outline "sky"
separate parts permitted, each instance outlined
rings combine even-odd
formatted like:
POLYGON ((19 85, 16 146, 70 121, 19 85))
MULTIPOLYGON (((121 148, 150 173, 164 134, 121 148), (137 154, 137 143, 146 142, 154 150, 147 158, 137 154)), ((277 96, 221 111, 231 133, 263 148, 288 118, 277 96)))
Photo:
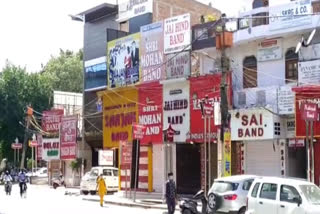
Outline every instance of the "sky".
MULTIPOLYGON (((77 51, 83 47, 83 23, 71 20, 70 14, 74 15, 105 2, 116 4, 116 0, 27 0, 0 0, 0 71, 3 68, 7 60, 16 65, 26 67, 28 72, 36 72, 41 70, 41 64, 45 65, 52 56, 57 56, 60 49, 77 51)), ((251 7, 252 0, 197 0, 206 4, 212 1, 212 6, 224 12, 229 16, 237 16, 239 11, 249 10, 251 7)), ((269 0, 272 1, 282 2, 290 0, 269 0)), ((125 0, 119 0, 120 3, 125 0)))

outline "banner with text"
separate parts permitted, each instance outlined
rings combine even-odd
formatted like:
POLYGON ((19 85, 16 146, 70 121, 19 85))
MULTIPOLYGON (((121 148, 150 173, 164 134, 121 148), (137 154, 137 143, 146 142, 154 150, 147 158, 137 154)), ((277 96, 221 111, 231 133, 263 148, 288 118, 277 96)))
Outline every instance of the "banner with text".
POLYGON ((125 89, 114 90, 110 91, 106 91, 103 97, 103 148, 112 148, 119 147, 119 141, 132 141, 132 124, 138 121, 138 90, 135 88, 126 87, 125 89))
POLYGON ((163 128, 162 124, 163 120, 162 117, 163 113, 162 108, 162 85, 158 83, 150 83, 148 84, 143 84, 139 86, 139 115, 139 124, 144 125, 146 129, 144 138, 140 141, 142 145, 150 143, 162 143, 163 135, 163 128))
POLYGON ((140 77, 142 83, 157 81, 164 79, 165 74, 164 55, 163 31, 163 21, 159 22, 148 25, 141 27, 141 43, 140 47, 141 51, 141 79, 140 77))
POLYGON ((61 122, 60 136, 61 146, 61 158, 62 160, 75 159, 76 157, 77 136, 77 131, 78 117, 76 116, 64 116, 66 117, 62 117, 61 122))
POLYGON ((42 127, 43 131, 51 133, 59 132, 59 127, 61 120, 62 115, 63 117, 64 111, 63 109, 52 109, 54 110, 45 111, 43 112, 42 121, 42 127))
POLYGON ((224 135, 224 169, 223 173, 224 177, 233 175, 231 173, 231 156, 232 148, 231 137, 231 133, 229 132, 225 132, 224 135))
POLYGON ((175 17, 171 17, 167 19, 165 19, 164 24, 164 53, 166 54, 173 53, 185 50, 190 50, 191 48, 191 22, 190 18, 191 18, 190 14, 184 14, 175 17))
POLYGON ((47 138, 42 140, 42 160, 48 161, 55 160, 59 160, 60 158, 60 139, 58 138, 47 138))
POLYGON ((136 33, 125 37, 108 42, 107 55, 108 63, 108 88, 114 88, 124 86, 132 85, 138 83, 140 78, 140 72, 139 65, 140 59, 139 55, 140 37, 140 33, 136 33))
POLYGON ((182 52, 178 54, 168 54, 166 57, 167 61, 166 66, 166 79, 170 79, 186 77, 190 76, 191 69, 190 66, 191 66, 190 61, 190 52, 188 51, 186 52, 182 52))
POLYGON ((320 60, 313 60, 315 61, 311 61, 299 62, 298 69, 298 82, 300 85, 305 84, 319 84, 320 82, 320 60))
POLYGON ((137 0, 139 1, 126 0, 126 1, 118 6, 119 18, 116 20, 119 22, 123 22, 131 18, 142 15, 148 13, 152 13, 153 11, 153 0, 137 0))

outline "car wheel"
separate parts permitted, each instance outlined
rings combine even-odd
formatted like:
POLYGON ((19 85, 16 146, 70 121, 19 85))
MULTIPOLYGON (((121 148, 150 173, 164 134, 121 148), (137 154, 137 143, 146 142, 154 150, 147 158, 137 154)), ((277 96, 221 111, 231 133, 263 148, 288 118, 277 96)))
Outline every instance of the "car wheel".
POLYGON ((210 209, 211 210, 215 210, 217 206, 217 198, 215 194, 211 193, 210 195, 209 193, 208 200, 208 206, 210 209))
POLYGON ((241 208, 238 214, 245 214, 246 210, 246 208, 244 207, 242 208, 241 208))
POLYGON ((88 195, 89 193, 89 191, 83 191, 81 192, 85 195, 88 195))
POLYGON ((90 191, 91 196, 92 195, 96 195, 96 191, 90 191))
POLYGON ((58 186, 58 184, 54 183, 53 186, 53 187, 55 190, 58 186))

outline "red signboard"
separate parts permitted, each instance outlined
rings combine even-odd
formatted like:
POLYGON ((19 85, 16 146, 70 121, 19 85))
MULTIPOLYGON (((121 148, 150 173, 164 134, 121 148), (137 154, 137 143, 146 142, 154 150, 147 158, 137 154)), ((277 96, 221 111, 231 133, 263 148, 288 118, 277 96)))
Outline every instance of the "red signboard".
POLYGON ((63 117, 64 111, 63 109, 53 109, 55 110, 45 111, 43 112, 42 121, 42 129, 46 132, 52 133, 57 132, 59 131, 59 127, 61 120, 62 115, 63 117))
MULTIPOLYGON (((204 113, 211 115, 213 115, 213 109, 214 103, 220 103, 220 90, 221 74, 216 74, 212 75, 208 75, 199 77, 194 77, 190 78, 190 112, 191 116, 190 127, 191 129, 188 137, 190 141, 197 142, 199 143, 204 141, 204 121, 201 110, 201 103, 203 99, 205 102, 204 109, 204 113), (207 101, 205 100, 206 96, 208 97, 207 101)), ((216 136, 218 125, 214 124, 214 120, 212 118, 210 121, 211 136, 213 137, 216 136)), ((229 91, 228 92, 229 94, 232 89, 230 82, 231 78, 228 78, 229 91)), ((231 94, 228 95, 231 101, 231 94)))
POLYGON ((61 118, 60 138, 61 146, 61 158, 62 160, 75 159, 76 157, 77 128, 78 118, 77 116, 66 116, 61 118))
POLYGON ((123 165, 127 165, 131 164, 132 158, 132 144, 128 142, 123 142, 125 141, 121 142, 122 149, 121 160, 121 164, 123 165))
POLYGON ((311 103, 303 103, 302 105, 302 109, 303 113, 302 114, 302 118, 305 120, 311 121, 315 121, 318 120, 318 111, 317 104, 311 103))
POLYGON ((12 143, 11 146, 12 149, 18 149, 16 150, 22 149, 22 144, 20 143, 12 143))
POLYGON ((171 123, 166 131, 165 129, 166 133, 168 143, 169 142, 174 142, 174 136, 176 131, 172 128, 171 123))
POLYGON ((133 139, 139 139, 139 140, 143 139, 143 138, 145 134, 145 128, 146 130, 145 126, 138 124, 134 123, 132 126, 133 130, 133 139))
POLYGON ((32 147, 36 147, 37 145, 37 141, 29 141, 29 146, 32 147))
POLYGON ((138 105, 139 113, 139 124, 140 124, 146 127, 144 138, 140 140, 141 145, 150 143, 157 144, 162 143, 163 135, 162 129, 163 131, 162 123, 163 119, 162 102, 162 86, 158 83, 151 83, 147 84, 143 84, 139 86, 139 107, 138 105))
POLYGON ((38 134, 37 137, 37 152, 36 150, 37 154, 37 160, 42 160, 42 139, 43 139, 41 134, 38 134))
MULTIPOLYGON (((306 135, 306 124, 304 119, 303 118, 303 109, 304 103, 311 104, 315 104, 317 105, 317 109, 319 109, 320 105, 320 87, 318 86, 305 86, 303 87, 295 88, 292 90, 296 93, 295 98, 295 113, 296 123, 295 121, 296 127, 296 137, 305 137, 306 135)), ((313 128, 313 132, 315 137, 320 137, 320 129, 319 112, 315 115, 317 115, 316 121, 312 122, 314 123, 313 128)))

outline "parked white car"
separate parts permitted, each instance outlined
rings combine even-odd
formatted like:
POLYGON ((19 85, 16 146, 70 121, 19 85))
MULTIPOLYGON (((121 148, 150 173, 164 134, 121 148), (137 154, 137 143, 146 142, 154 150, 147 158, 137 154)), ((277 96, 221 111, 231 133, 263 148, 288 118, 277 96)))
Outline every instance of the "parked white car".
POLYGON ((96 188, 97 184, 96 182, 98 175, 103 174, 103 179, 104 177, 107 187, 107 191, 110 192, 114 192, 118 191, 119 187, 118 169, 113 167, 93 167, 90 171, 85 174, 82 178, 80 186, 80 192, 86 195, 89 193, 93 195, 96 194, 96 188))
POLYGON ((224 178, 215 179, 213 184, 208 193, 208 211, 215 211, 220 213, 237 214, 244 214, 246 210, 246 201, 248 192, 254 180, 257 176, 251 175, 236 175, 238 176, 222 177, 224 178))
POLYGON ((280 214, 320 214, 320 189, 315 185, 311 183, 304 180, 298 179, 281 178, 271 177, 263 177, 261 178, 257 178, 252 185, 248 194, 247 203, 247 209, 246 214, 269 214, 273 213, 280 214))

